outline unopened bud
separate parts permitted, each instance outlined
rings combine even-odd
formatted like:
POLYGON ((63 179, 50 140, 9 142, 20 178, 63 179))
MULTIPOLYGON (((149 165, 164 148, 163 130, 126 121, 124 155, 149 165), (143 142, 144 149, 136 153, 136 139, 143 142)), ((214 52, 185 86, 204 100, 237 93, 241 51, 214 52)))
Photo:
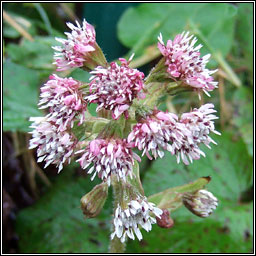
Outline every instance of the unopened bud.
POLYGON ((189 210, 196 215, 200 217, 208 217, 216 208, 218 204, 218 201, 216 197, 210 192, 206 190, 200 190, 193 194, 189 193, 184 193, 183 198, 182 196, 183 203, 188 210, 189 210))
POLYGON ((162 228, 170 228, 174 225, 174 221, 173 220, 170 216, 170 212, 166 209, 163 209, 163 212, 161 216, 159 217, 161 218, 157 217, 156 216, 157 225, 162 228))
POLYGON ((103 207, 108 195, 108 184, 105 182, 95 186, 91 191, 82 197, 80 201, 81 203, 81 208, 86 218, 93 218, 97 216, 99 214, 103 207))

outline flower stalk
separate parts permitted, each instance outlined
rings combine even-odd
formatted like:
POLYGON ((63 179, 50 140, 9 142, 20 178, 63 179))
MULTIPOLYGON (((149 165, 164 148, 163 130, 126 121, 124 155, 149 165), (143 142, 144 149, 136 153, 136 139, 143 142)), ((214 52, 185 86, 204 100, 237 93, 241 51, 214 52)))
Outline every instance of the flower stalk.
MULTIPOLYGON (((121 197, 122 199, 122 187, 121 182, 117 181, 117 179, 116 178, 112 178, 115 180, 112 182, 113 194, 113 200, 114 198, 113 207, 113 215, 111 227, 111 232, 113 232, 115 228, 114 225, 114 214, 120 200, 121 197)), ((126 241, 122 242, 121 241, 116 235, 113 239, 111 238, 110 237, 109 249, 109 253, 121 253, 125 252, 126 245, 126 241)))

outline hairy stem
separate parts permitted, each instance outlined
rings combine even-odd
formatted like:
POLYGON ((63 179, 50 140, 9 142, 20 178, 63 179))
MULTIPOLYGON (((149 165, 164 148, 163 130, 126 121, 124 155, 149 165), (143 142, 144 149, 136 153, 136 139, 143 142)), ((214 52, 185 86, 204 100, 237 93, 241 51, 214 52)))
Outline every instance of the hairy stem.
MULTIPOLYGON (((109 253, 123 253, 125 250, 126 246, 126 242, 122 243, 119 238, 115 236, 114 239, 111 239, 110 237, 109 253)), ((113 188, 114 202, 113 213, 114 213, 119 201, 119 199, 122 195, 122 187, 121 183, 116 180, 116 181, 113 182, 113 188)), ((112 228, 114 232, 114 224, 112 224, 112 228)), ((113 218, 114 218, 114 214, 113 214, 113 218)))
POLYGON ((116 237, 112 240, 110 240, 109 253, 123 253, 125 251, 126 245, 125 243, 121 243, 120 239, 115 236, 116 237))

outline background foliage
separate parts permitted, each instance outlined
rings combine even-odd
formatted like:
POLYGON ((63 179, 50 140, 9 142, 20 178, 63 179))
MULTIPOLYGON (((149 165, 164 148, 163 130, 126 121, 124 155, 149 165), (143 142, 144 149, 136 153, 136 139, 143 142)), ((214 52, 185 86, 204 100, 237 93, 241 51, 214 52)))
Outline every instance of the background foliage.
MULTIPOLYGON (((253 122, 253 74, 253 4, 247 3, 234 4, 214 3, 181 4, 175 3, 145 3, 63 4, 4 3, 4 11, 10 16, 12 23, 5 15, 3 28, 4 44, 3 125, 4 132, 4 201, 8 207, 4 209, 6 252, 35 253, 71 253, 107 252, 112 205, 111 194, 100 216, 94 219, 84 219, 79 203, 81 197, 100 181, 91 182, 76 164, 65 168, 60 175, 56 176, 56 169, 52 166, 43 171, 42 166, 36 164, 33 152, 27 150, 29 117, 43 115, 37 108, 39 88, 56 68, 52 65, 53 45, 57 45, 54 36, 63 37, 66 30, 65 22, 84 17, 96 27, 97 37, 109 61, 125 54, 129 56, 132 52, 136 53, 134 63, 138 68, 146 72, 157 62, 159 53, 156 49, 157 36, 161 32, 165 41, 184 30, 188 30, 195 34, 204 46, 202 50, 203 54, 210 52, 213 58, 208 67, 220 69, 215 78, 219 81, 219 88, 214 91, 211 98, 204 96, 200 103, 194 94, 185 94, 164 98, 160 108, 181 113, 207 102, 213 102, 220 117, 216 124, 222 135, 213 137, 219 144, 211 149, 203 148, 207 156, 189 165, 177 164, 175 158, 168 154, 163 159, 150 162, 143 158, 141 166, 141 176, 146 195, 150 195, 170 187, 185 184, 203 176, 211 176, 212 180, 207 188, 217 196, 220 203, 215 213, 207 219, 201 219, 182 208, 172 214, 175 226, 170 229, 162 229, 155 225, 150 233, 143 232, 143 241, 128 241, 127 253, 247 253, 252 251, 253 219, 252 193, 253 122), (13 21, 31 36, 20 33, 14 28, 13 21), (110 30, 116 42, 111 43, 106 39, 110 30), (97 9, 101 10, 101 15, 94 15, 97 9), (108 13, 116 13, 112 17, 108 13)), ((88 81, 88 73, 81 70, 62 72, 62 76, 71 76, 84 81, 88 81)), ((92 105, 90 111, 95 115, 95 106, 92 105)))

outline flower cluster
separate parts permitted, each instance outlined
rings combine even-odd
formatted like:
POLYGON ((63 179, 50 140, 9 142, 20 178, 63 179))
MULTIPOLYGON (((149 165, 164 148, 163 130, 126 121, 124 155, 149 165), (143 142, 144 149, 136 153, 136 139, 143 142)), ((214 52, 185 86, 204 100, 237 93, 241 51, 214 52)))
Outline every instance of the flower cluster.
POLYGON ((56 51, 54 55, 55 62, 53 63, 57 65, 57 71, 61 71, 66 70, 70 68, 77 67, 82 67, 89 58, 89 54, 93 51, 95 51, 95 45, 96 41, 95 34, 95 30, 93 26, 88 23, 84 19, 82 26, 76 21, 77 27, 71 23, 67 23, 67 26, 72 30, 71 33, 66 32, 67 38, 68 39, 56 38, 57 42, 58 40, 63 46, 56 46, 52 48, 56 51))
POLYGON ((206 146, 210 148, 210 143, 216 143, 209 135, 210 132, 220 135, 221 134, 217 131, 215 129, 213 120, 219 118, 212 114, 217 111, 213 109, 214 105, 212 104, 205 104, 198 109, 194 108, 192 112, 182 114, 180 121, 185 126, 185 130, 188 131, 183 138, 181 146, 175 150, 175 155, 176 153, 178 164, 181 158, 185 164, 189 164, 187 157, 188 157, 192 164, 193 159, 199 159, 201 155, 205 156, 204 152, 199 149, 199 145, 202 143, 206 145, 206 146))
POLYGON ((116 62, 112 62, 108 68, 104 68, 100 66, 90 73, 94 75, 91 78, 90 88, 91 94, 86 98, 89 102, 98 103, 97 111, 103 108, 112 111, 112 115, 113 119, 118 119, 123 112, 127 118, 128 116, 128 109, 132 103, 134 98, 143 97, 142 91, 143 87, 143 82, 144 74, 136 69, 132 69, 128 66, 131 59, 128 61, 124 59, 120 58, 121 66, 119 66, 116 62))
POLYGON ((166 46, 163 41, 161 33, 158 38, 159 42, 158 47, 160 51, 165 58, 165 64, 167 67, 167 71, 170 76, 176 80, 180 80, 192 87, 197 91, 202 90, 209 96, 208 91, 212 91, 216 88, 218 83, 214 81, 213 77, 211 75, 217 71, 217 70, 210 71, 205 67, 208 62, 211 55, 209 53, 201 58, 199 50, 202 46, 201 44, 195 47, 194 46, 197 41, 197 39, 191 35, 189 37, 189 32, 184 32, 176 36, 173 41, 168 39, 166 46))
POLYGON ((35 121, 30 127, 34 129, 31 133, 32 133, 32 139, 30 140, 30 144, 29 149, 38 148, 37 150, 38 162, 42 162, 44 160, 46 163, 45 168, 50 164, 56 164, 58 168, 59 173, 62 169, 65 162, 70 163, 77 141, 72 135, 64 131, 62 132, 58 131, 58 126, 55 124, 50 122, 44 117, 37 117, 35 118, 30 118, 30 121, 35 121))
POLYGON ((151 161, 152 159, 149 153, 150 150, 155 158, 164 156, 162 149, 171 152, 171 154, 176 155, 178 164, 181 158, 185 164, 189 164, 187 156, 191 162, 195 159, 199 159, 201 155, 205 156, 204 152, 199 149, 201 142, 210 148, 209 144, 212 143, 216 144, 216 142, 210 138, 209 133, 212 132, 219 135, 221 134, 215 130, 213 119, 217 119, 216 115, 211 114, 217 112, 213 108, 214 104, 206 104, 197 109, 196 108, 191 112, 182 114, 180 120, 174 113, 167 113, 160 111, 154 111, 155 113, 149 115, 134 126, 132 131, 128 137, 128 142, 134 142, 136 147, 140 150, 143 150, 142 155, 146 154, 151 161))
POLYGON ((77 140, 70 131, 77 117, 79 121, 78 125, 84 121, 85 112, 87 108, 87 105, 79 88, 82 84, 72 78, 61 78, 56 75, 52 75, 46 84, 41 89, 41 93, 40 95, 41 99, 39 103, 41 109, 48 109, 49 113, 44 117, 31 118, 30 120, 35 122, 30 127, 34 129, 32 132, 32 138, 30 141, 30 148, 38 147, 37 152, 38 162, 45 161, 45 168, 50 164, 56 164, 59 173, 62 169, 65 162, 70 163, 71 157, 74 153, 77 142, 77 140))
POLYGON ((142 239, 142 235, 139 228, 140 227, 149 232, 152 228, 152 224, 155 224, 156 222, 155 216, 160 218, 163 211, 155 206, 154 204, 147 201, 145 197, 144 199, 139 198, 137 200, 133 200, 128 203, 127 208, 122 208, 119 204, 115 210, 114 225, 115 229, 111 236, 112 240, 116 236, 120 239, 123 244, 125 242, 126 236, 134 240, 135 238, 134 233, 140 241, 142 239))
POLYGON ((76 116, 80 116, 80 124, 84 121, 85 111, 87 110, 87 106, 86 102, 83 98, 82 91, 78 89, 82 85, 81 82, 77 81, 72 78, 61 78, 56 75, 52 75, 49 80, 41 89, 41 99, 39 103, 41 109, 45 108, 49 108, 49 113, 47 116, 48 120, 55 123, 59 125, 58 130, 63 131, 69 127, 73 127, 74 121, 76 116))
MULTIPOLYGON (((127 238, 135 239, 135 234, 140 241, 142 237, 140 228, 150 231, 154 223, 158 222, 160 227, 171 227, 174 223, 169 216, 169 209, 165 209, 162 204, 165 200, 156 205, 145 196, 139 177, 139 170, 137 162, 140 158, 133 150, 137 148, 151 160, 163 157, 166 150, 176 157, 178 164, 181 160, 186 164, 205 155, 199 147, 203 144, 210 148, 210 143, 217 144, 210 138, 210 133, 221 134, 215 130, 214 122, 216 118, 213 104, 206 104, 189 112, 179 115, 159 110, 155 104, 163 95, 167 94, 176 87, 183 88, 189 86, 197 91, 202 90, 207 94, 218 86, 213 80, 212 74, 216 71, 211 71, 206 68, 210 55, 200 57, 201 44, 194 48, 197 39, 187 33, 178 34, 173 41, 168 40, 166 47, 160 33, 158 46, 163 56, 157 67, 145 78, 144 73, 130 66, 133 56, 128 60, 119 57, 120 65, 116 62, 107 63, 104 55, 96 42, 95 28, 84 20, 82 26, 76 21, 76 26, 70 23, 66 25, 71 29, 71 33, 66 33, 67 39, 55 38, 63 45, 52 47, 56 51, 54 57, 58 72, 76 67, 80 67, 90 72, 91 77, 88 83, 83 83, 72 78, 63 78, 53 74, 41 89, 39 107, 49 112, 43 117, 31 118, 32 137, 30 141, 30 149, 37 148, 38 162, 46 161, 45 168, 50 164, 56 164, 60 173, 65 163, 70 163, 72 157, 77 156, 81 167, 86 170, 88 174, 92 174, 91 180, 98 176, 103 182, 82 198, 81 203, 84 214, 88 217, 94 217, 98 215, 104 204, 108 194, 108 188, 111 184, 116 192, 120 190, 120 198, 116 198, 113 224, 114 228, 111 238, 117 237, 123 244, 127 238), (87 106, 92 103, 97 104, 97 117, 93 117, 88 111, 87 106), (175 83, 174 87, 170 86, 169 80, 175 83)), ((207 217, 217 205, 216 198, 207 192, 201 191, 189 198, 184 194, 183 198, 179 197, 183 204, 202 217, 207 217), (203 204, 206 199, 207 205, 203 204)))
POLYGON ((144 150, 143 151, 142 155, 146 154, 151 161, 153 159, 149 153, 150 150, 155 159, 159 156, 161 159, 164 155, 163 150, 167 150, 173 154, 176 147, 176 143, 180 144, 183 134, 181 128, 182 128, 178 122, 178 118, 175 114, 171 113, 166 113, 161 111, 155 110, 154 113, 149 115, 134 126, 132 131, 128 137, 128 142, 134 142, 136 147, 140 150, 144 150))
POLYGON ((89 169, 88 174, 90 174, 95 170, 92 180, 93 180, 97 173, 102 180, 106 180, 110 186, 111 178, 112 174, 116 175, 118 179, 126 180, 127 176, 133 177, 133 169, 134 159, 140 161, 140 158, 131 150, 132 144, 127 142, 125 139, 96 139, 91 141, 88 147, 76 153, 82 153, 82 157, 77 160, 80 164, 83 169, 87 168, 92 162, 93 166, 89 169))

